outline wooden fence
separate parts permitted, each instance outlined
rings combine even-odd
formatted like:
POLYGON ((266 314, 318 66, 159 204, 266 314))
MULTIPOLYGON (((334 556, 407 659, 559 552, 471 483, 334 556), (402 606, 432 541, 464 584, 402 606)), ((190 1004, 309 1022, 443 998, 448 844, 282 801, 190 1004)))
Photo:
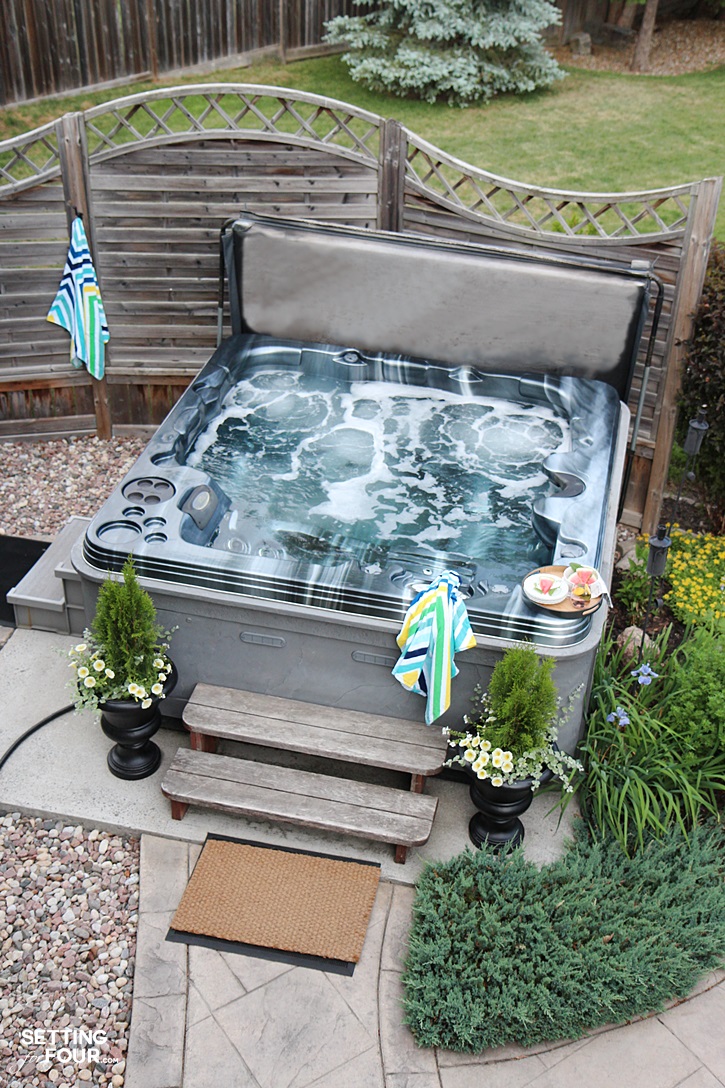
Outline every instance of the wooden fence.
POLYGON ((33 98, 160 75, 201 65, 212 65, 274 50, 285 59, 320 50, 326 20, 353 12, 353 0, 122 0, 3 0, 0 27, 0 105, 23 102, 33 98))
MULTIPOLYGON (((653 528, 659 513, 675 422, 679 370, 703 281, 722 179, 710 179, 655 191, 619 194, 566 193, 506 180, 453 158, 400 125, 341 102, 280 88, 215 84, 162 89, 109 102, 0 144, 0 438, 152 430, 215 348, 219 226, 242 209, 469 241, 652 262, 665 284, 665 301, 655 348, 625 515, 634 524, 653 528), (83 212, 111 330, 106 379, 99 383, 69 366, 67 334, 45 320, 64 265, 73 210, 83 212)), ((630 406, 635 409, 643 376, 643 357, 636 368, 630 406)))

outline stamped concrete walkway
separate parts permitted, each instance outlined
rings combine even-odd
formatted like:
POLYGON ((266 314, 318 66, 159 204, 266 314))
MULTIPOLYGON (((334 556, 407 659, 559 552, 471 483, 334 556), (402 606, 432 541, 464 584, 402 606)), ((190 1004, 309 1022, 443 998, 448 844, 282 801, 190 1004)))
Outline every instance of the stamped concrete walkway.
POLYGON ((725 970, 704 978, 695 996, 662 1014, 615 1029, 606 1029, 577 1042, 529 1048, 510 1046, 476 1056, 419 1048, 403 1022, 401 977, 415 889, 386 882, 380 883, 361 959, 351 978, 252 957, 166 942, 164 937, 200 848, 195 845, 144 834, 141 852, 141 896, 132 1024, 125 1088, 374 1088, 596 1088, 717 1088, 725 1085, 725 970))
MULTIPOLYGON (((405 866, 394 865, 389 847, 335 836, 323 842, 297 828, 291 833, 280 825, 240 825, 230 817, 201 810, 191 811, 181 823, 172 820, 157 776, 131 784, 111 777, 105 764, 109 743, 90 714, 68 714, 27 738, 4 767, 0 783, 0 805, 4 810, 63 817, 76 823, 142 834, 141 897, 130 1043, 124 1088, 512 1088, 725 1088, 725 971, 711 975, 688 1001, 661 1015, 573 1043, 527 1050, 511 1047, 474 1056, 418 1048, 401 1019, 401 978, 416 878, 426 860, 450 858, 464 846, 470 806, 464 786, 433 780, 427 788, 440 798, 433 836, 425 847, 414 851, 405 866), (165 935, 205 835, 210 831, 381 862, 382 877, 362 956, 352 978, 165 942, 165 935)), ((26 729, 68 702, 66 651, 74 640, 41 632, 17 630, 0 652, 0 751, 6 750, 26 729)), ((567 821, 559 828, 547 797, 540 797, 527 815, 526 855, 541 864, 560 854, 567 821)), ((157 736, 167 765, 183 736, 164 729, 157 736)))

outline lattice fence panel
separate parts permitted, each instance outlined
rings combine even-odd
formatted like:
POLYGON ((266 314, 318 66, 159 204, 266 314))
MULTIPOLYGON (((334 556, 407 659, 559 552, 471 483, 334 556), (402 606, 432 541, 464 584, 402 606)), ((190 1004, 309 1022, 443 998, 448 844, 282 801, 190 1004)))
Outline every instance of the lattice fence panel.
POLYGON ((85 115, 90 161, 124 151, 133 143, 172 142, 184 137, 237 134, 255 138, 284 139, 307 144, 319 144, 364 161, 377 161, 380 117, 327 99, 286 92, 277 88, 258 87, 253 89, 221 84, 201 87, 185 87, 134 96, 88 110, 85 115))
POLYGON ((471 167, 408 133, 408 154, 406 166, 406 184, 422 194, 429 194, 454 212, 484 217, 519 231, 556 235, 568 239, 623 240, 633 238, 667 237, 684 231, 691 201, 691 186, 634 194, 577 194, 527 186, 471 167))

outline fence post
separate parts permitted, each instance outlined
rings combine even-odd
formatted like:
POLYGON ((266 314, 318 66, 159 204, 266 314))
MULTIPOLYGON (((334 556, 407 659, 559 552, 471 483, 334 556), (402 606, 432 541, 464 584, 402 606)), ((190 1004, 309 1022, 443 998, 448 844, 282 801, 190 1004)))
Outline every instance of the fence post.
POLYGON ((400 233, 403 224, 404 184, 407 155, 407 138, 403 126, 397 121, 390 119, 383 121, 380 129, 378 203, 377 229, 400 233))
POLYGON ((157 38, 157 32, 154 0, 146 0, 146 11, 149 55, 149 63, 152 79, 154 82, 158 81, 158 61, 157 38))
POLYGON ((722 183, 719 177, 704 180, 695 186, 683 246, 683 258, 680 266, 666 353, 668 364, 665 376, 655 446, 642 522, 642 531, 654 534, 659 520, 668 470, 677 417, 677 402, 687 344, 692 332, 697 304, 702 291, 722 183))
POLYGON ((288 0, 279 0, 278 12, 279 34, 279 53, 281 62, 286 65, 287 61, 287 6, 288 0))
MULTIPOLYGON (((90 195, 88 157, 83 114, 76 112, 66 114, 56 122, 56 128, 66 211, 69 233, 76 211, 82 215, 90 252, 99 278, 94 225, 90 195)), ((97 437, 108 440, 113 435, 106 377, 91 380, 96 418, 97 437)))

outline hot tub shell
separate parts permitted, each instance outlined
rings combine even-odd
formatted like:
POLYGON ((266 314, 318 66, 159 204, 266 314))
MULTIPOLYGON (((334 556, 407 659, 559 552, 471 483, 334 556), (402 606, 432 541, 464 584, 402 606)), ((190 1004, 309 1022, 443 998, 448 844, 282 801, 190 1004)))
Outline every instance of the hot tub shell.
POLYGON ((643 270, 378 234, 246 216, 223 233, 230 287, 232 332, 181 399, 75 549, 71 559, 81 578, 87 615, 92 617, 98 588, 108 570, 119 570, 127 554, 133 554, 143 584, 153 595, 162 625, 176 628, 172 649, 181 679, 165 710, 178 715, 197 681, 261 691, 322 704, 422 720, 424 701, 404 690, 390 675, 398 653, 395 638, 414 586, 449 565, 460 568, 478 647, 459 656, 451 709, 439 724, 459 724, 477 684, 485 685, 495 662, 512 642, 530 637, 557 661, 555 677, 561 698, 575 703, 559 737, 564 748, 573 749, 581 732, 582 710, 607 609, 588 617, 556 617, 524 601, 518 583, 497 599, 483 569, 465 556, 393 560, 381 570, 347 558, 322 577, 315 563, 286 555, 271 531, 257 538, 248 526, 244 556, 223 549, 233 509, 213 479, 185 464, 186 455, 257 348, 277 347, 282 357, 307 352, 346 381, 362 382, 407 372, 414 382, 554 404, 567 413, 572 429, 572 449, 545 464, 553 488, 531 513, 555 563, 571 557, 598 566, 609 582, 615 541, 617 498, 626 454, 629 414, 625 404, 648 303, 651 280, 643 270))

